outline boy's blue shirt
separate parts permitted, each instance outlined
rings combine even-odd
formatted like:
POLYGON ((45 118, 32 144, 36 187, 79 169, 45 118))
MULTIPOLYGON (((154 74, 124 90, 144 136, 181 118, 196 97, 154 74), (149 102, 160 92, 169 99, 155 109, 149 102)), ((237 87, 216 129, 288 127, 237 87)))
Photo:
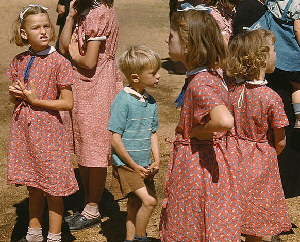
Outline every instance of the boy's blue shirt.
MULTIPOLYGON (((115 98, 111 108, 111 114, 109 122, 108 129, 121 135, 125 147, 129 154, 136 164, 145 167, 149 166, 151 162, 150 156, 151 152, 151 137, 152 133, 156 132, 158 128, 158 113, 157 104, 154 98, 149 94, 145 102, 141 102, 135 97, 123 90, 115 97, 115 98)), ((114 166, 126 165, 113 150, 111 161, 114 166)))

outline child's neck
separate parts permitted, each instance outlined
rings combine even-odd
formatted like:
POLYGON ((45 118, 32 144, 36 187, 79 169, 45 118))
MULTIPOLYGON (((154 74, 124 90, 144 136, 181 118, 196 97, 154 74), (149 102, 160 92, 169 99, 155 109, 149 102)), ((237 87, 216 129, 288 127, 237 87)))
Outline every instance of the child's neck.
POLYGON ((261 69, 257 80, 260 81, 266 80, 265 79, 265 75, 266 73, 264 69, 261 69))
POLYGON ((139 93, 142 94, 144 93, 145 89, 144 87, 140 87, 139 85, 130 84, 129 87, 139 93))

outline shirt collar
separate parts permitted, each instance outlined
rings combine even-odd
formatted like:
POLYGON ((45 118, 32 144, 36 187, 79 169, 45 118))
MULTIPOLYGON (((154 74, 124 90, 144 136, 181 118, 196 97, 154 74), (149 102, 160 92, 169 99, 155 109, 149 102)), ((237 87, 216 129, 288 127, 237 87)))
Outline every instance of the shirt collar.
POLYGON ((147 92, 144 90, 143 94, 141 94, 136 91, 128 86, 126 87, 124 87, 124 91, 138 99, 138 100, 142 102, 146 102, 146 100, 147 100, 149 96, 147 92))

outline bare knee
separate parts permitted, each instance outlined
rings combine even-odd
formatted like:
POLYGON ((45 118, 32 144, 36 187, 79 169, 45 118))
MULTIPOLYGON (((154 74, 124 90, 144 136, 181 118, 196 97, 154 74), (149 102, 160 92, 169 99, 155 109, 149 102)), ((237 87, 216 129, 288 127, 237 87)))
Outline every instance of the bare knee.
POLYGON ((148 195, 150 196, 145 197, 142 201, 143 205, 147 207, 151 207, 155 208, 155 207, 157 204, 157 199, 155 197, 148 195))
POLYGON ((37 188, 28 186, 27 189, 30 197, 43 196, 44 196, 44 192, 41 190, 37 188))

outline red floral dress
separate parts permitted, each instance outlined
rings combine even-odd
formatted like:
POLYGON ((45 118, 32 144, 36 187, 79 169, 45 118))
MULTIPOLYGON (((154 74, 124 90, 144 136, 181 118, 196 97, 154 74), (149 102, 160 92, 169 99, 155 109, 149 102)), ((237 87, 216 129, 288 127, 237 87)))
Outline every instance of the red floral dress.
POLYGON ((250 235, 262 236, 269 235, 275 235, 281 232, 290 230, 291 226, 283 191, 278 167, 278 163, 276 151, 273 145, 273 128, 282 128, 288 125, 288 120, 284 111, 283 104, 281 99, 276 92, 264 85, 238 84, 232 87, 229 92, 229 96, 235 122, 235 137, 231 138, 230 153, 237 156, 239 161, 237 177, 242 201, 242 233, 250 235))
POLYGON ((165 187, 165 197, 162 210, 160 229, 162 241, 180 241, 184 242, 197 241, 228 241, 235 242, 240 241, 240 210, 239 197, 234 169, 236 161, 227 153, 226 138, 225 133, 219 133, 217 139, 213 141, 201 141, 189 138, 193 127, 207 122, 209 117, 209 112, 215 107, 221 105, 227 105, 227 101, 228 95, 227 90, 218 74, 205 71, 192 77, 186 91, 179 121, 176 131, 176 138, 170 158, 165 187))
MULTIPOLYGON (((66 135, 61 118, 58 111, 33 106, 24 101, 17 103, 13 113, 8 148, 7 173, 7 179, 9 184, 13 184, 24 185, 38 188, 54 196, 67 196, 77 191, 78 187, 70 157, 66 135)), ((45 100, 56 100, 59 96, 59 87, 70 86, 77 77, 69 61, 56 52, 41 56, 36 56, 30 69, 30 73, 28 81, 25 85, 30 88, 29 83, 34 84, 38 97, 45 100)), ((25 70, 31 56, 31 52, 27 51, 16 56, 11 63, 6 74, 12 82, 19 80, 23 82, 25 70)))
POLYGON ((102 39, 97 62, 97 66, 93 70, 89 70, 78 67, 76 69, 80 75, 80 79, 74 82, 73 88, 74 96, 74 107, 72 111, 73 127, 75 146, 75 153, 78 159, 78 163, 83 166, 90 167, 107 167, 111 150, 111 133, 108 129, 108 123, 110 115, 110 107, 114 98, 118 92, 122 90, 123 86, 120 74, 117 68, 115 58, 119 35, 119 23, 114 9, 107 7, 104 3, 98 6, 90 10, 86 16, 82 15, 78 18, 78 23, 73 35, 78 41, 81 54, 84 55, 89 40, 98 38, 102 39))

